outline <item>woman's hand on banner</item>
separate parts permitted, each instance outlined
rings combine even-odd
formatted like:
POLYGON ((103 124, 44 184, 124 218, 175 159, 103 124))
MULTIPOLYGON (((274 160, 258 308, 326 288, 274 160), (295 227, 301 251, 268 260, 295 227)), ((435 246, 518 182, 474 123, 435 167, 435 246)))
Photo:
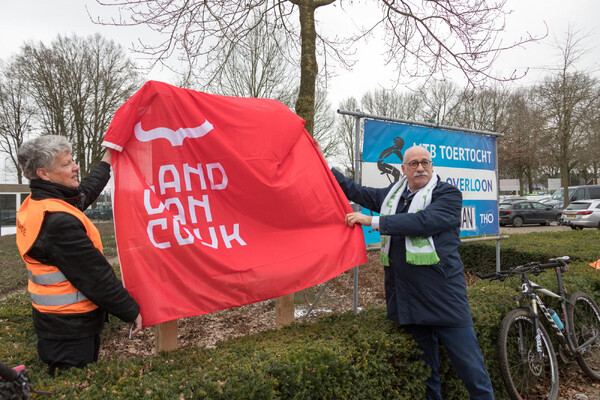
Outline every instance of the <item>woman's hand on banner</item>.
POLYGON ((134 335, 141 331, 142 327, 142 319, 141 312, 132 323, 129 334, 129 339, 131 339, 132 335, 134 335))
POLYGON ((102 161, 106 162, 110 164, 111 163, 112 149, 108 148, 106 148, 106 150, 101 160, 102 161))

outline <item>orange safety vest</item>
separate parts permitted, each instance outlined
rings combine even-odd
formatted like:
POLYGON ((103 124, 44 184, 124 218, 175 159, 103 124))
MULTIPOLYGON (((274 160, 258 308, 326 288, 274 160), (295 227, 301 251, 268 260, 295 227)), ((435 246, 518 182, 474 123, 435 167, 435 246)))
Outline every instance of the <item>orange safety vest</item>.
POLYGON ((33 306, 39 311, 45 313, 57 313, 61 314, 84 313, 99 308, 88 299, 71 284, 56 266, 42 264, 29 256, 27 252, 31 249, 39 234, 45 214, 49 212, 64 212, 72 215, 79 219, 84 225, 88 236, 92 241, 95 247, 102 252, 102 245, 100 235, 97 229, 82 211, 64 201, 57 199, 31 200, 31 195, 24 200, 17 214, 17 228, 16 241, 19 252, 26 264, 28 272, 28 290, 33 306))

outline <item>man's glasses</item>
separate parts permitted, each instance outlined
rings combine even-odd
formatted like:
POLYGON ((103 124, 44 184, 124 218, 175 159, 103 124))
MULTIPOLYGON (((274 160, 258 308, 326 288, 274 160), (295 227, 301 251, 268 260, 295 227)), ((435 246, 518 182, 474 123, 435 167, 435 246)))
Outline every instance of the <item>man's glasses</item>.
POLYGON ((414 160, 405 165, 407 165, 412 169, 417 169, 420 163, 423 167, 423 168, 427 168, 433 163, 429 160, 424 160, 419 162, 419 161, 414 160))

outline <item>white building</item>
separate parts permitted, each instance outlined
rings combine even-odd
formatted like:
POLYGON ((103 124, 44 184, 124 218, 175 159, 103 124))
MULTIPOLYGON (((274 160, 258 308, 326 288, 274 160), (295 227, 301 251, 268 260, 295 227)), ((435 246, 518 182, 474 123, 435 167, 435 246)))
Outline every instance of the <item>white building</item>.
POLYGON ((21 204, 30 193, 30 189, 28 184, 0 184, 0 236, 10 234, 16 234, 16 213, 21 204))

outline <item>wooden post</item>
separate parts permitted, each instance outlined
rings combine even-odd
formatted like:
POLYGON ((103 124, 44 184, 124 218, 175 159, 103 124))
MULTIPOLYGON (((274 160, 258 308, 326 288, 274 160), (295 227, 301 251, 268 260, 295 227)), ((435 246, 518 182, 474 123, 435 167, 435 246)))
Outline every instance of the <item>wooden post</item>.
POLYGON ((286 325, 291 325, 294 321, 294 310, 295 312, 294 303, 295 295, 296 294, 293 293, 280 297, 276 299, 275 308, 276 328, 279 329, 286 325))
POLYGON ((172 320, 166 322, 155 325, 155 354, 158 354, 159 352, 177 349, 177 320, 172 320))

